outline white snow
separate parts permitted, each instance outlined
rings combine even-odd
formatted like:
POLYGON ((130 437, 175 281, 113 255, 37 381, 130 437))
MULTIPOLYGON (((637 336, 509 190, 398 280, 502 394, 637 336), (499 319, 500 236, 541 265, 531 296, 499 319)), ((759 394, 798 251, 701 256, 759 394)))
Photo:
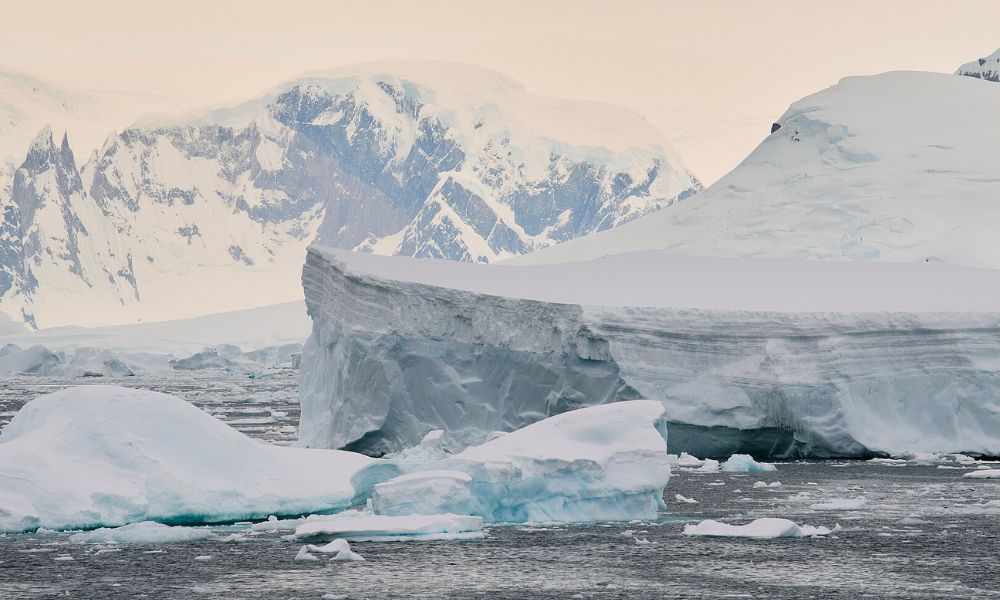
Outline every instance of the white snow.
POLYGON ((477 516, 447 514, 398 516, 376 515, 361 511, 346 511, 327 517, 310 519, 296 527, 294 536, 296 540, 309 542, 341 539, 356 541, 419 541, 442 540, 477 539, 485 536, 482 529, 483 519, 477 516))
POLYGON ((181 524, 220 522, 345 509, 367 495, 372 485, 399 472, 391 464, 354 453, 271 446, 249 438, 184 401, 166 394, 111 386, 81 386, 47 394, 28 402, 0 432, 0 495, 0 531, 85 528, 153 521, 181 524))
POLYGON ((721 467, 722 472, 742 472, 749 473, 772 472, 778 470, 775 465, 768 463, 761 463, 756 461, 748 455, 742 454, 734 454, 721 467))
POLYGON ((110 543, 127 544, 147 544, 193 542, 219 539, 219 536, 207 528, 201 527, 172 526, 150 521, 144 521, 113 528, 100 528, 90 531, 73 534, 69 538, 71 542, 93 544, 106 544, 110 543))
POLYGON ((817 527, 806 525, 799 525, 789 519, 775 518, 761 518, 744 525, 733 525, 711 520, 702 521, 696 524, 685 525, 683 534, 689 536, 730 537, 742 537, 758 539, 795 538, 820 536, 829 535, 833 531, 825 527, 817 527))
POLYGON ((489 522, 584 522, 654 518, 670 475, 663 408, 659 402, 633 401, 580 409, 553 416, 447 458, 375 486, 370 504, 376 513, 394 515, 450 513, 479 515, 489 522))

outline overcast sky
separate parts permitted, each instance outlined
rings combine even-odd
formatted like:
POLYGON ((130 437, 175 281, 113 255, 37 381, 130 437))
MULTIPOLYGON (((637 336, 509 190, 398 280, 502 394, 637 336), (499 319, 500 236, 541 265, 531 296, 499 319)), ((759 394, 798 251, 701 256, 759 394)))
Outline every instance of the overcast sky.
POLYGON ((301 72, 357 62, 398 58, 448 59, 483 65, 511 75, 536 93, 611 102, 639 110, 670 137, 689 166, 708 183, 736 165, 768 131, 770 123, 794 100, 834 83, 843 76, 903 69, 951 72, 962 63, 1000 48, 1000 1, 806 1, 747 2, 506 1, 488 3, 427 1, 383 2, 173 0, 157 4, 131 1, 66 2, 35 0, 5 4, 0 29, 0 63, 56 84, 183 95, 195 105, 245 98, 301 72))

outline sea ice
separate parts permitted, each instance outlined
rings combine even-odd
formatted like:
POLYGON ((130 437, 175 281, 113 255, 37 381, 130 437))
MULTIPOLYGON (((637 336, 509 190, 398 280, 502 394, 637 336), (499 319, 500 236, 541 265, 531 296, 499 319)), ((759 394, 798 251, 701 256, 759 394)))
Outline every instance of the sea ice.
POLYGON ((853 499, 832 499, 826 502, 821 503, 817 503, 810 505, 811 510, 834 511, 860 510, 867 505, 867 500, 863 498, 855 498, 853 499))
POLYGON ((113 528, 99 528, 94 530, 74 534, 69 537, 70 541, 77 543, 100 544, 106 543, 139 544, 172 543, 200 541, 219 539, 217 535, 207 528, 200 528, 180 526, 171 526, 149 521, 144 521, 113 528))
POLYGON ((696 499, 686 497, 680 494, 675 494, 675 500, 682 503, 693 504, 699 503, 696 499))
POLYGON ((556 415, 375 486, 370 504, 377 514, 395 515, 452 513, 479 515, 489 522, 587 522, 654 518, 670 475, 666 446, 665 418, 662 404, 654 401, 628 401, 585 408, 556 415))
POLYGON ((683 533, 689 536, 734 537, 743 537, 759 539, 790 538, 808 537, 828 535, 832 531, 825 527, 815 527, 807 525, 799 525, 789 519, 773 518, 761 518, 744 525, 732 525, 712 520, 707 520, 694 524, 685 525, 683 533))
POLYGON ((963 474, 963 478, 976 479, 1000 479, 1000 469, 982 469, 963 474))
POLYGON ((103 385, 70 388, 42 396, 26 403, 0 433, 0 519, 0 531, 22 531, 40 528, 69 529, 124 525, 144 521, 178 524, 209 523, 342 510, 367 497, 373 484, 399 473, 395 465, 355 453, 272 446, 255 441, 180 399, 161 393, 103 385))
POLYGON ((361 511, 346 511, 341 513, 322 518, 310 519, 295 529, 294 539, 301 541, 327 541, 339 538, 356 541, 411 541, 477 539, 484 537, 482 517, 450 514, 428 515, 394 516, 376 515, 361 511))
POLYGON ((721 470, 724 472, 738 472, 755 473, 776 471, 778 467, 769 463, 761 463, 756 461, 748 455, 742 454, 734 454, 722 465, 721 470))

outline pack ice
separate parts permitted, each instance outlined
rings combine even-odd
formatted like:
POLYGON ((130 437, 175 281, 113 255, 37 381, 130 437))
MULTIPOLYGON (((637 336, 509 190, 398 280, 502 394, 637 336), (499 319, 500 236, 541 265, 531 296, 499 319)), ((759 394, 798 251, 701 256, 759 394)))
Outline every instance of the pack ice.
POLYGON ((207 523, 341 510, 367 497, 374 483, 392 477, 398 470, 386 462, 348 452, 276 447, 253 440, 180 399, 161 393, 110 386, 88 386, 65 389, 27 402, 0 434, 0 532, 17 532, 45 527, 52 529, 89 528, 150 521, 172 524, 207 523))
POLYGON ((420 466, 415 470, 375 486, 370 505, 377 514, 399 516, 450 513, 480 516, 487 522, 583 522, 655 518, 657 509, 663 506, 663 492, 670 475, 666 445, 666 419, 662 404, 652 401, 635 401, 585 408, 557 415, 444 459, 420 466))

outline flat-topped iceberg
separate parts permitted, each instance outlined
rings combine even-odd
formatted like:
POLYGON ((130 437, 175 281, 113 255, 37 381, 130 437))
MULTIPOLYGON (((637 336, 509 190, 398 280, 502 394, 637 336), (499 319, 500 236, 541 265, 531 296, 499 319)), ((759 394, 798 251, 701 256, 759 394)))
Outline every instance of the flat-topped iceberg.
POLYGON ((0 531, 15 532, 40 528, 68 529, 123 525, 143 521, 177 524, 208 523, 342 510, 366 498, 374 484, 398 473, 396 466, 355 453, 278 447, 255 441, 182 400, 162 393, 111 386, 74 387, 36 398, 26 404, 0 433, 0 531))
POLYGON ((662 402, 670 419, 670 451, 717 458, 739 453, 761 456, 859 456, 910 451, 1000 454, 1000 360, 1000 271, 938 264, 857 263, 674 256, 653 251, 564 264, 519 266, 479 265, 359 254, 312 247, 302 276, 313 330, 302 357, 300 443, 310 447, 343 447, 376 455, 415 445, 431 430, 444 429, 450 438, 477 444, 495 431, 511 431, 549 416, 580 407, 642 398, 662 402))
POLYGON ((794 538, 824 536, 835 531, 828 528, 797 524, 791 520, 780 518, 761 518, 744 525, 733 525, 711 520, 702 521, 696 524, 685 525, 683 534, 687 536, 726 537, 741 537, 758 539, 794 538))
POLYGON ((371 501, 372 509, 379 514, 398 515, 451 513, 479 515, 489 522, 583 522, 655 518, 657 509, 663 506, 663 492, 671 472, 666 449, 666 419, 662 404, 652 401, 630 401, 580 409, 554 416, 503 436, 375 486, 371 501))

